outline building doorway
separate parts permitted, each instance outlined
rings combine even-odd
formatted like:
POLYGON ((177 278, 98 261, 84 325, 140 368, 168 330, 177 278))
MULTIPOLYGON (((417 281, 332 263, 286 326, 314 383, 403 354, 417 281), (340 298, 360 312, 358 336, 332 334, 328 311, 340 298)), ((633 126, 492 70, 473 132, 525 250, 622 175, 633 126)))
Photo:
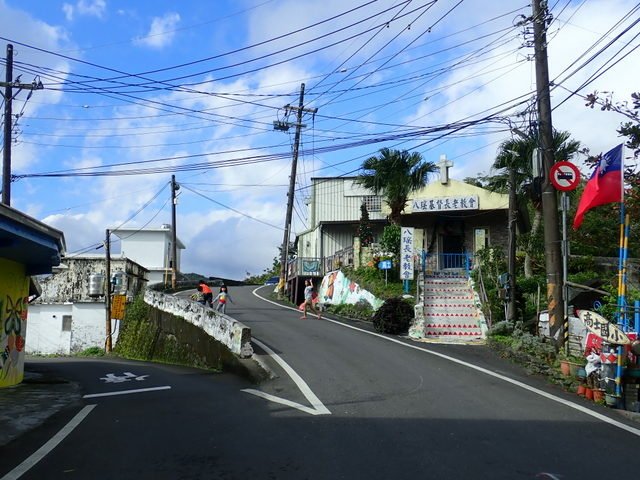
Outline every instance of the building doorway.
POLYGON ((454 269, 464 268, 465 264, 464 245, 464 237, 461 235, 441 235, 440 240, 441 249, 440 252, 440 268, 443 269, 456 268, 454 269))

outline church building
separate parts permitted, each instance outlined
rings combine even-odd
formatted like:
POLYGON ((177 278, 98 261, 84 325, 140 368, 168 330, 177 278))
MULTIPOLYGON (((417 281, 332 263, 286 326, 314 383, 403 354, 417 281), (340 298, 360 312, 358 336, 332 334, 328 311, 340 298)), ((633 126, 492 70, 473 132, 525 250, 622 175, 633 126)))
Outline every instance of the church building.
MULTIPOLYGON (((497 193, 460 181, 449 178, 449 170, 454 164, 443 155, 437 165, 440 169, 439 175, 419 191, 413 192, 404 210, 401 221, 402 227, 414 227, 413 252, 419 259, 424 251, 432 261, 429 267, 437 270, 462 267, 460 263, 465 256, 471 258, 479 249, 489 246, 501 247, 506 254, 508 246, 508 222, 509 204, 508 195, 497 193)), ((389 209, 382 197, 356 183, 357 177, 312 178, 311 194, 308 200, 310 228, 297 236, 298 258, 317 258, 325 266, 324 270, 331 270, 331 264, 326 259, 353 248, 361 213, 361 205, 366 204, 375 242, 380 240, 384 226, 388 224, 389 209)), ((526 218, 518 214, 519 219, 526 218)))

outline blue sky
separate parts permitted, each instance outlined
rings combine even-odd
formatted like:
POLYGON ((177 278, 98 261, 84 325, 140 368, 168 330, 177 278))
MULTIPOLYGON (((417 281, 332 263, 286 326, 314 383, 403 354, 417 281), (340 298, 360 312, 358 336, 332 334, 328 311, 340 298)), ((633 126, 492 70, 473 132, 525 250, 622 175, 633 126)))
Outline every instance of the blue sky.
MULTIPOLYGON (((27 100, 27 92, 19 92, 12 107, 20 115, 14 131, 12 206, 64 231, 69 252, 94 251, 108 227, 157 227, 170 222, 169 183, 172 172, 181 186, 178 208, 178 234, 187 247, 182 256, 182 271, 241 279, 269 267, 282 239, 293 134, 273 131, 273 120, 286 120, 284 105, 297 104, 301 83, 305 83, 305 106, 319 111, 304 118, 292 232, 301 232, 309 226, 304 202, 310 177, 355 175, 363 160, 383 147, 413 149, 434 163, 442 153, 454 162, 451 177, 459 179, 488 172, 500 142, 510 137, 509 124, 523 128, 531 118, 531 93, 535 88, 534 54, 518 21, 531 13, 528 2, 468 0, 377 0, 139 1, 86 0, 64 1, 0 0, 1 57, 8 42, 15 46, 14 75, 27 84, 37 78, 45 85, 27 100), (464 121, 476 124, 458 130, 464 121)), ((638 47, 635 2, 620 0, 550 0, 554 19, 549 28, 549 61, 552 80, 559 85, 552 93, 554 127, 569 131, 593 152, 605 151, 620 142, 614 129, 625 119, 614 113, 585 108, 582 97, 568 95, 595 74, 603 74, 578 92, 610 91, 621 101, 637 88, 638 47)), ((0 61, 3 80, 5 63, 0 61)))

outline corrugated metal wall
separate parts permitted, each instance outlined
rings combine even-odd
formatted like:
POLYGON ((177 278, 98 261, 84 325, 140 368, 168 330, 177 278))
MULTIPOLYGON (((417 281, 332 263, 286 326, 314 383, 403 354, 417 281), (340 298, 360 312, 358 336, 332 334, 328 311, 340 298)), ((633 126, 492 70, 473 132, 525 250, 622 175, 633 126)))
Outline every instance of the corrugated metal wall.
MULTIPOLYGON (((314 220, 316 225, 321 222, 334 221, 359 221, 360 217, 360 207, 363 201, 363 197, 372 195, 374 193, 355 184, 352 179, 315 179, 314 184, 315 193, 314 220)), ((374 220, 387 218, 382 212, 369 212, 370 219, 374 220)))

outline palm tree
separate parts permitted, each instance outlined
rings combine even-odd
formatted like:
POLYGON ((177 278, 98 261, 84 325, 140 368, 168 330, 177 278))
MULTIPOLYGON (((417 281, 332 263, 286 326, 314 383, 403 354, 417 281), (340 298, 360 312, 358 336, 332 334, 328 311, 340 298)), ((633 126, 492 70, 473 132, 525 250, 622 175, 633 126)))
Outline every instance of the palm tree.
POLYGON ((426 185, 428 181, 428 175, 437 171, 438 167, 432 162, 425 162, 420 154, 416 152, 393 150, 382 148, 377 156, 373 156, 365 160, 362 165, 363 173, 357 178, 356 182, 372 190, 377 195, 382 194, 391 211, 389 219, 392 224, 400 225, 401 217, 409 197, 410 193, 418 190, 426 185))
MULTIPOLYGON (((542 219, 542 204, 540 199, 536 199, 534 195, 529 195, 531 189, 535 189, 533 172, 531 162, 534 150, 539 145, 536 136, 530 133, 526 138, 513 138, 502 142, 498 148, 498 152, 491 169, 498 171, 496 175, 485 177, 487 188, 494 192, 507 193, 509 186, 509 170, 513 168, 515 175, 516 192, 519 202, 528 200, 532 202, 535 212, 528 243, 525 249, 524 273, 526 278, 532 277, 531 254, 536 236, 540 228, 542 219)), ((554 130, 552 142, 555 161, 571 159, 580 149, 580 142, 570 139, 570 133, 566 131, 558 131, 554 130)))

